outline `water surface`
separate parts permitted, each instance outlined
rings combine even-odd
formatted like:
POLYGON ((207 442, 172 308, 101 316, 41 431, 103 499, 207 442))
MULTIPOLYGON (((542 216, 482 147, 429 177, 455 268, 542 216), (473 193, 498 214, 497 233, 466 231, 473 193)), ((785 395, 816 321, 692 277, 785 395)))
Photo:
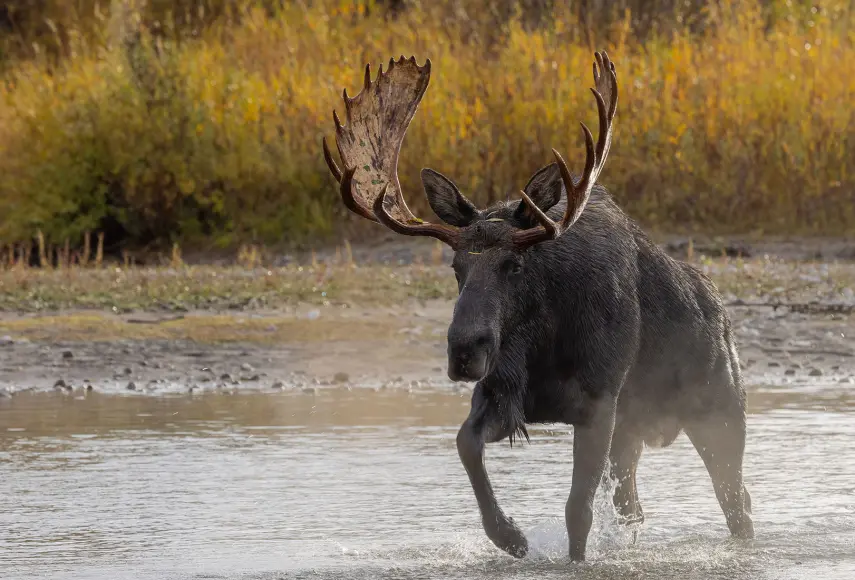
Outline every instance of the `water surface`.
POLYGON ((487 462, 501 505, 527 531, 532 555, 518 562, 494 548, 482 533, 476 504, 454 446, 455 431, 469 409, 467 393, 340 389, 274 394, 218 394, 174 397, 36 394, 0 399, 0 577, 7 579, 120 580, 124 579, 433 578, 680 578, 855 578, 855 401, 843 386, 838 389, 752 388, 745 480, 752 495, 757 538, 753 542, 731 541, 703 464, 683 434, 669 449, 646 449, 638 471, 639 494, 647 519, 636 535, 616 525, 605 491, 601 491, 586 564, 569 564, 563 516, 572 470, 572 429, 563 425, 530 430, 533 443, 512 448, 506 443, 489 446, 487 462))

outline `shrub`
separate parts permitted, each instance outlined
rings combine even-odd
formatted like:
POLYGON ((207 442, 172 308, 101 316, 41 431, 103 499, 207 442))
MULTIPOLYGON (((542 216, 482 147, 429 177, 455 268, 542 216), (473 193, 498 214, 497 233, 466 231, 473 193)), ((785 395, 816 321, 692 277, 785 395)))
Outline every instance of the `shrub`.
MULTIPOLYGON (((0 95, 0 240, 19 240, 41 229, 55 242, 101 227, 112 240, 133 244, 207 243, 233 247, 242 241, 293 242, 328 234, 349 221, 319 152, 322 135, 332 136, 332 108, 341 110, 340 89, 359 90, 364 62, 378 64, 401 54, 432 58, 433 80, 402 148, 399 172, 411 208, 431 218, 419 184, 419 169, 428 165, 450 176, 479 204, 514 194, 535 170, 550 161, 550 147, 558 148, 578 171, 583 154, 579 119, 596 126, 596 110, 589 91, 591 54, 571 9, 556 7, 546 26, 533 27, 513 16, 498 31, 489 19, 448 18, 444 6, 416 4, 393 18, 362 5, 328 0, 243 13, 240 25, 211 27, 196 40, 172 41, 146 32, 106 48, 83 47, 54 67, 38 61, 19 62, 8 74, 0 95), (480 42, 488 33, 496 42, 480 42)), ((828 3, 817 13, 796 8, 772 19, 753 2, 724 1, 705 11, 706 27, 637 39, 627 20, 593 43, 608 50, 618 63, 621 92, 614 147, 602 180, 628 212, 647 226, 673 231, 784 233, 848 233, 855 227, 855 113, 855 76, 844 74, 855 60, 855 22, 846 2, 828 3)))

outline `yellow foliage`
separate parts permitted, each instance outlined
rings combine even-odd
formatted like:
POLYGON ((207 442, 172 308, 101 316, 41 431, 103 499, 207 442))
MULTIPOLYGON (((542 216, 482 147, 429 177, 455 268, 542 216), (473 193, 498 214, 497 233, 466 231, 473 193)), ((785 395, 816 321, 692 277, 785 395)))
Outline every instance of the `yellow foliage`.
MULTIPOLYGON (((376 67, 402 54, 433 61, 432 82, 401 151, 399 174, 411 207, 430 217, 419 183, 419 170, 427 165, 452 177, 473 200, 482 204, 516 193, 556 148, 580 171, 584 154, 579 120, 596 130, 596 108, 590 92, 592 50, 577 39, 579 27, 569 12, 558 7, 549 26, 534 30, 513 19, 502 31, 478 30, 479 23, 437 18, 433 4, 416 5, 393 19, 354 3, 323 0, 310 3, 288 3, 274 15, 259 9, 246 11, 238 27, 209 29, 197 39, 177 44, 144 37, 134 52, 121 47, 84 52, 52 69, 39 62, 19 62, 0 86, 0 239, 27 239, 40 227, 54 242, 113 224, 131 241, 210 239, 225 245, 251 239, 272 242, 328 232, 346 216, 321 157, 320 139, 333 134, 332 109, 341 109, 340 91, 359 92, 365 62, 376 67), (472 38, 500 39, 488 46, 472 38)), ((627 25, 605 46, 617 64, 620 89, 616 136, 602 181, 631 215, 647 225, 673 230, 844 233, 855 227, 855 112, 855 75, 849 74, 855 61, 855 22, 844 1, 825 3, 823 13, 768 21, 754 2, 735 0, 721 3, 703 33, 678 30, 668 36, 635 40, 627 25)))

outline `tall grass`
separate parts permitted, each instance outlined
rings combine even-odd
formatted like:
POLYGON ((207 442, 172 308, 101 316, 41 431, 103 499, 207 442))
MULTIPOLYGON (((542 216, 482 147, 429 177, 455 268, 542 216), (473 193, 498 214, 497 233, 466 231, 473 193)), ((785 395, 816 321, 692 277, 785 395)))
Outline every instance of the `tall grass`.
POLYGON ((621 91, 614 144, 602 180, 629 213, 647 226, 672 231, 841 234, 855 231, 855 74, 855 18, 847 2, 830 0, 818 11, 794 9, 771 21, 753 1, 725 0, 709 5, 705 30, 691 34, 688 29, 637 40, 627 22, 585 42, 573 12, 557 6, 547 25, 534 29, 515 17, 498 31, 473 18, 441 18, 435 4, 417 5, 392 18, 348 2, 322 0, 287 4, 276 13, 250 8, 237 26, 209 29, 194 40, 173 43, 143 32, 101 49, 80 39, 69 51, 73 56, 52 67, 38 59, 20 63, 9 72, 0 90, 0 241, 29 240, 41 229, 54 244, 90 231, 106 231, 108 241, 170 246, 176 241, 234 246, 242 242, 302 241, 354 223, 341 207, 320 153, 321 136, 332 136, 332 108, 341 109, 341 88, 357 93, 365 62, 376 66, 402 54, 433 61, 433 79, 403 146, 399 171, 411 208, 431 218, 419 184, 419 169, 428 165, 450 176, 479 204, 514 194, 557 147, 578 171, 584 154, 578 120, 596 126, 596 109, 589 91, 592 48, 606 48, 617 63, 621 91))

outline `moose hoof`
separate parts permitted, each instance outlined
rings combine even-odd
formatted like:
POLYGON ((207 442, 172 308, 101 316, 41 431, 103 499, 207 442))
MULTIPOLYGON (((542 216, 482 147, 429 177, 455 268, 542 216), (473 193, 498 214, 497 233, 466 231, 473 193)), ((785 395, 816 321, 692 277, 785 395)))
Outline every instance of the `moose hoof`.
POLYGON ((498 521, 495 527, 485 528, 489 538, 496 546, 509 554, 517 558, 521 558, 525 557, 528 551, 528 543, 524 535, 512 519, 503 520, 498 521))
POLYGON ((749 518, 745 518, 745 520, 738 525, 734 526, 731 531, 731 535, 736 538, 743 540, 749 540, 754 539, 755 535, 753 523, 749 518))

